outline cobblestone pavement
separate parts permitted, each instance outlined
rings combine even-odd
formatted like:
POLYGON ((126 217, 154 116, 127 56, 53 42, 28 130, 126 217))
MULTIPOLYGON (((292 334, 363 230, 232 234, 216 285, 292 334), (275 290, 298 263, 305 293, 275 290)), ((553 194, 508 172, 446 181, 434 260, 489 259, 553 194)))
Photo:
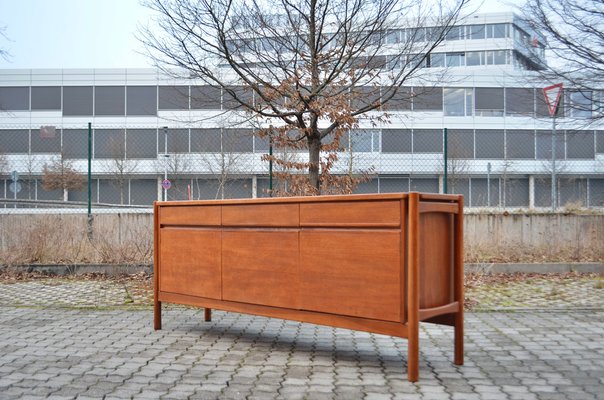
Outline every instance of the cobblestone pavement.
POLYGON ((164 311, 164 331, 153 331, 151 311, 8 307, 0 307, 0 398, 111 399, 302 399, 593 399, 604 399, 604 311, 580 312, 468 313, 466 319, 466 364, 460 367, 452 365, 452 333, 450 328, 423 324, 421 331, 420 382, 410 384, 406 379, 406 341, 398 338, 273 319, 215 311, 213 322, 203 322, 203 310, 173 308, 164 311))
POLYGON ((407 341, 399 338, 260 317, 214 311, 212 322, 203 322, 203 311, 179 306, 164 307, 162 331, 152 331, 151 292, 150 282, 137 280, 41 279, 0 284, 0 399, 101 399, 299 399, 424 399, 428 400, 517 399, 604 399, 604 290, 601 279, 595 276, 570 276, 554 278, 537 277, 470 287, 467 292, 475 310, 500 310, 495 312, 466 312, 466 364, 460 368, 452 364, 453 342, 451 328, 427 324, 421 326, 420 382, 410 384, 406 379, 407 341))

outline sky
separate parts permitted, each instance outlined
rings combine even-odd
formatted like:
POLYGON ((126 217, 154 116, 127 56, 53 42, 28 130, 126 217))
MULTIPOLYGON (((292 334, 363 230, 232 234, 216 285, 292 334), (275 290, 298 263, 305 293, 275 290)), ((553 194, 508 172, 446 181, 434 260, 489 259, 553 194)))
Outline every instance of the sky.
MULTIPOLYGON (((38 68, 140 68, 151 67, 150 61, 143 53, 142 45, 136 37, 138 26, 148 24, 153 14, 137 0, 0 0, 0 28, 4 28, 5 38, 0 35, 0 48, 8 51, 10 55, 8 60, 0 58, 0 69, 38 68)), ((511 10, 510 0, 483 0, 475 0, 471 7, 480 7, 480 12, 498 12, 511 10)))

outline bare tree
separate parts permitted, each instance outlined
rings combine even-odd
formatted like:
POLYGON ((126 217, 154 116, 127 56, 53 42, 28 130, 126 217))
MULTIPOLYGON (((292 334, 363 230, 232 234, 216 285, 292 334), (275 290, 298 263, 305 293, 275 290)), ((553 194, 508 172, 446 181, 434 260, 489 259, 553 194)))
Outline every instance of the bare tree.
MULTIPOLYGON (((9 55, 8 51, 0 47, 0 58, 7 60, 9 59, 9 55)), ((8 38, 5 32, 6 32, 6 27, 4 26, 0 26, 0 39, 8 40, 8 38)))
POLYGON ((115 140, 111 137, 109 144, 111 158, 105 161, 107 169, 112 175, 111 184, 119 191, 120 197, 120 204, 124 204, 127 185, 129 180, 137 170, 139 163, 139 161, 135 159, 127 159, 126 154, 125 141, 121 139, 115 140))
POLYGON ((68 201, 68 194, 69 190, 81 190, 84 186, 86 182, 85 176, 74 167, 71 161, 65 158, 63 153, 62 153, 49 164, 45 164, 43 168, 42 183, 43 190, 63 190, 64 201, 68 201))
MULTIPOLYGON (((584 117, 595 119, 600 119, 604 118, 602 111, 604 104, 596 98, 604 83, 604 8, 604 3, 600 0, 528 0, 523 9, 524 17, 531 26, 546 37, 547 41, 546 47, 553 55, 552 60, 546 69, 540 72, 544 78, 550 81, 563 81, 575 90, 568 97, 570 101, 565 107, 584 117)), ((535 42, 532 48, 539 49, 539 43, 535 42)), ((534 37, 533 41, 539 40, 534 37)))
POLYGON ((331 0, 147 0, 146 4, 157 13, 158 30, 151 26, 142 30, 141 38, 157 66, 169 72, 174 67, 221 90, 226 101, 255 117, 267 130, 258 132, 296 147, 303 146, 308 152, 308 160, 295 168, 308 172, 299 194, 315 194, 321 192, 337 156, 333 150, 344 133, 356 127, 361 117, 384 122, 382 107, 399 94, 402 84, 421 74, 425 61, 455 23, 468 0, 439 1, 428 3, 409 0, 331 0), (395 29, 403 22, 410 28, 406 30, 395 29))

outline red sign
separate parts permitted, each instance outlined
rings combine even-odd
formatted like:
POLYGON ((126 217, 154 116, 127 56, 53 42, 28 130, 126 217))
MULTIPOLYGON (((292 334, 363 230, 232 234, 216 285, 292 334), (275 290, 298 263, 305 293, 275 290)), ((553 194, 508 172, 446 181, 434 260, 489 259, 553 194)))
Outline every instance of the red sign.
POLYGON ((171 183, 169 179, 168 181, 167 179, 162 181, 162 187, 165 189, 169 189, 171 187, 171 183))
POLYGON ((548 106, 549 112, 552 117, 555 115, 563 89, 563 83, 559 83, 554 85, 546 87, 543 90, 546 102, 548 106))

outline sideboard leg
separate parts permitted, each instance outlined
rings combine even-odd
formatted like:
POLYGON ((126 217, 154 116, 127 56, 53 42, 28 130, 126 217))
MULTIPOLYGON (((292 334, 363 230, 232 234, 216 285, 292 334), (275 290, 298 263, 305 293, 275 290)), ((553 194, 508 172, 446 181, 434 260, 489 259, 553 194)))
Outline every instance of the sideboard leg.
POLYGON ((205 308, 204 311, 204 319, 206 322, 210 322, 211 320, 211 309, 209 308, 205 308))
POLYGON ((419 378, 419 336, 417 331, 417 334, 411 332, 408 338, 408 366, 407 364, 408 380, 411 382, 417 382, 419 378))
POLYGON ((463 321, 464 317, 463 314, 463 310, 462 310, 455 314, 454 339, 454 363, 457 365, 464 365, 464 325, 463 321))
POLYGON ((155 300, 154 305, 154 329, 157 330, 161 330, 161 324, 162 326, 161 317, 161 302, 155 300))

